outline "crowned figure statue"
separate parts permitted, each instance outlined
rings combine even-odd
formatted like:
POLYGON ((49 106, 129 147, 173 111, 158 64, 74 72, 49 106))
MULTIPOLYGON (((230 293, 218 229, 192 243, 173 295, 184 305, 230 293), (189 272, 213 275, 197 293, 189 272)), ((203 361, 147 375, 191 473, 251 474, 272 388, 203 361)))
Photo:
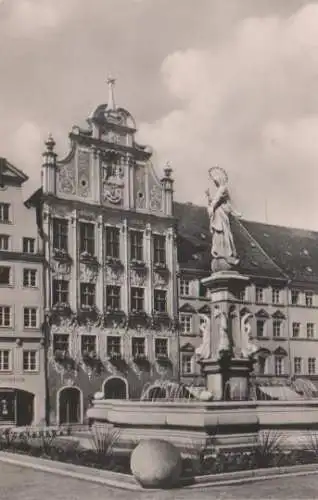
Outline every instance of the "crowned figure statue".
POLYGON ((213 198, 208 188, 206 192, 208 203, 208 212, 210 223, 210 230, 212 238, 211 250, 212 260, 212 272, 228 270, 238 265, 239 261, 230 225, 230 215, 240 217, 240 214, 235 211, 231 204, 228 188, 228 178, 224 169, 216 166, 209 169, 209 176, 216 188, 213 198))

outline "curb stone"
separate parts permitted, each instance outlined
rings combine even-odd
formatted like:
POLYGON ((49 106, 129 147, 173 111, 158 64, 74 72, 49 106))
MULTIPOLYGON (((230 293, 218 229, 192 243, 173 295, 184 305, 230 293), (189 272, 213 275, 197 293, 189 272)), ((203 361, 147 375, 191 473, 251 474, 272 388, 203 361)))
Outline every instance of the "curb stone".
MULTIPOLYGON (((132 476, 126 474, 103 470, 40 458, 21 455, 8 452, 0 452, 0 462, 4 462, 9 464, 55 474, 76 479, 83 480, 108 486, 131 491, 163 491, 160 489, 146 489, 141 487, 132 476)), ((201 476, 182 480, 179 488, 173 488, 183 490, 234 485, 287 477, 294 477, 318 474, 318 464, 307 464, 287 467, 266 469, 259 469, 201 476)))

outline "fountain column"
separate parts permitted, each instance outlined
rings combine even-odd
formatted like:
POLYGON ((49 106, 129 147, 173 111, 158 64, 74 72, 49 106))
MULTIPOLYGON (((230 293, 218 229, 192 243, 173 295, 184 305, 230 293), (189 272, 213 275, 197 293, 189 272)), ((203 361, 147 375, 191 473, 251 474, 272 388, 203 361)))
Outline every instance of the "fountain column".
POLYGON ((241 293, 249 283, 249 278, 239 272, 239 261, 231 228, 231 221, 238 215, 231 206, 227 183, 228 179, 225 171, 218 166, 209 169, 209 175, 217 190, 212 198, 209 188, 206 192, 208 200, 208 212, 210 223, 211 241, 211 253, 212 261, 211 266, 212 274, 200 282, 209 289, 211 300, 211 318, 206 317, 203 329, 203 342, 196 352, 205 377, 207 390, 212 393, 214 400, 249 400, 249 386, 250 374, 253 368, 253 355, 255 348, 250 340, 250 326, 248 322, 249 314, 240 319, 238 305, 241 293))
POLYGON ((215 400, 249 400, 249 381, 253 366, 254 360, 240 348, 242 334, 236 306, 240 293, 247 285, 249 278, 237 272, 220 271, 212 274, 211 276, 202 280, 202 284, 209 289, 211 298, 211 310, 210 331, 211 345, 210 356, 200 360, 202 371, 205 377, 207 390, 212 393, 215 400), (227 334, 227 339, 223 337, 227 334))

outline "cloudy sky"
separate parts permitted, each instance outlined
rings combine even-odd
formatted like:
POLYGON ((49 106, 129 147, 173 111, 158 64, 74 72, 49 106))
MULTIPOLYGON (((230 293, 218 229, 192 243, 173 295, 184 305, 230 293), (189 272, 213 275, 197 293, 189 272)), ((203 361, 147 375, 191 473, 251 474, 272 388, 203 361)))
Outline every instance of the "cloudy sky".
POLYGON ((29 189, 39 186, 42 144, 49 131, 56 137, 58 153, 63 157, 68 149, 68 134, 73 124, 83 124, 93 108, 107 100, 106 78, 110 73, 117 78, 116 101, 133 114, 139 127, 138 140, 155 148, 157 168, 160 174, 164 161, 171 160, 174 171, 177 200, 203 204, 208 168, 217 163, 228 171, 234 203, 246 218, 282 224, 318 229, 318 2, 295 0, 0 0, 0 155, 6 157, 30 175, 29 189))

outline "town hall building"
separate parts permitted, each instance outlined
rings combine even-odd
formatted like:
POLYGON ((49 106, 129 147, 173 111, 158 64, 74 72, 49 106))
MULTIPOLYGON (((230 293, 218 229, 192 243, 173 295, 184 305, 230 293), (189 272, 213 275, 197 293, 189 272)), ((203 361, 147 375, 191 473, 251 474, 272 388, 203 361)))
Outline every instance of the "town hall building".
POLYGON ((106 398, 140 398, 143 390, 153 381, 177 378, 179 367, 177 322, 176 239, 176 226, 173 214, 173 189, 172 170, 167 163, 160 180, 154 170, 150 148, 138 144, 135 139, 136 124, 129 112, 116 106, 114 96, 114 80, 109 79, 108 103, 98 106, 88 119, 86 128, 74 127, 69 135, 71 146, 69 154, 63 159, 58 159, 55 150, 55 142, 51 136, 47 139, 42 169, 42 187, 31 196, 27 204, 37 207, 39 224, 44 243, 44 305, 46 317, 47 333, 49 395, 51 420, 59 424, 67 422, 82 422, 90 400, 96 392, 102 392, 106 398))

